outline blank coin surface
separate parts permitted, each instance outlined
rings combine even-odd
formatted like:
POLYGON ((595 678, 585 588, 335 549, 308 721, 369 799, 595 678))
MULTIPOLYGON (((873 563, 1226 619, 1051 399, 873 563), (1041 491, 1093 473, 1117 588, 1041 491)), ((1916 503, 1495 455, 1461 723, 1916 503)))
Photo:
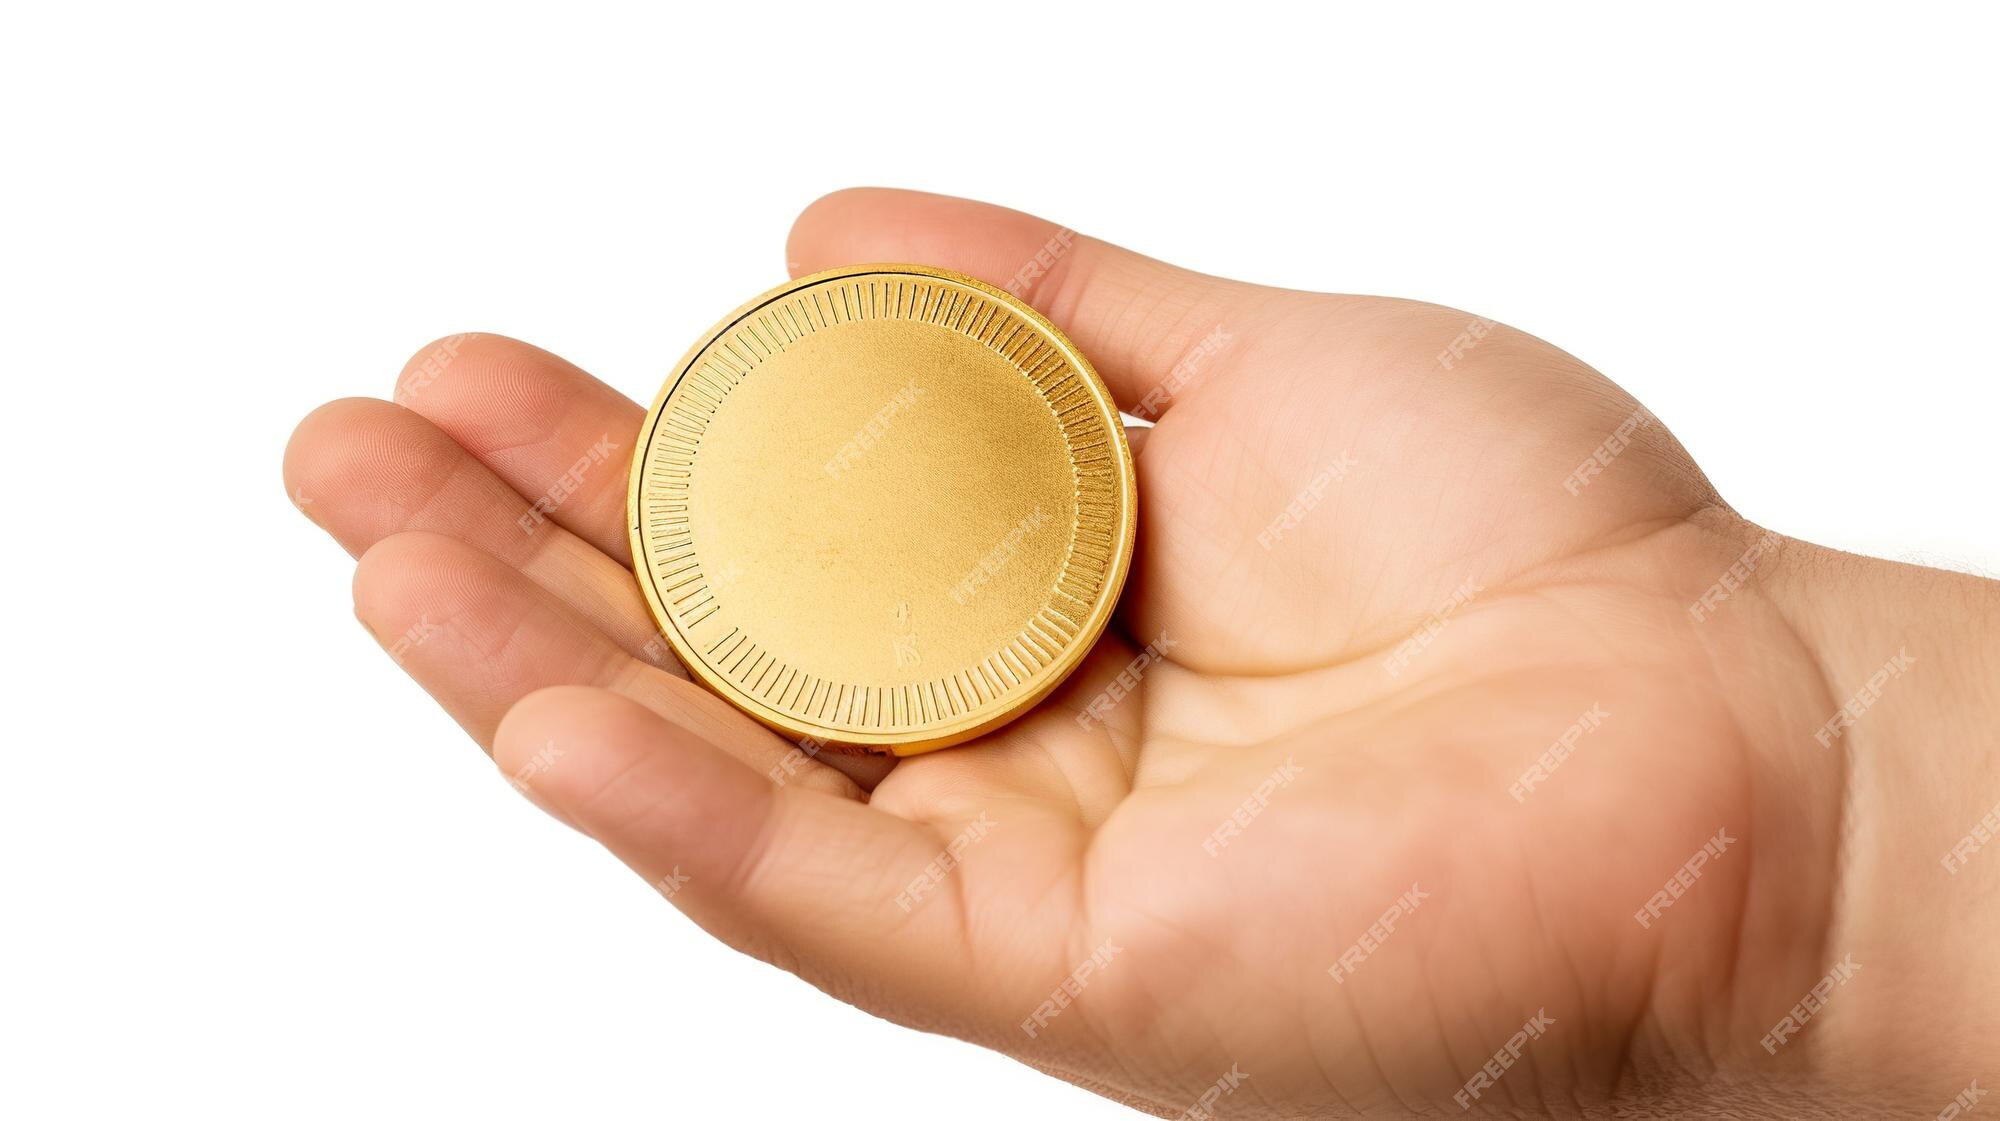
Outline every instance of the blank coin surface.
POLYGON ((968 277, 913 265, 851 267, 805 278, 761 296, 716 327, 683 359, 646 418, 633 464, 629 507, 635 570, 662 632, 693 676, 749 714, 797 740, 906 755, 961 742, 1000 725, 1038 702, 1079 663, 1108 622, 1129 567, 1137 515, 1132 463, 1117 407, 1089 364, 1060 332, 1017 298, 968 277))

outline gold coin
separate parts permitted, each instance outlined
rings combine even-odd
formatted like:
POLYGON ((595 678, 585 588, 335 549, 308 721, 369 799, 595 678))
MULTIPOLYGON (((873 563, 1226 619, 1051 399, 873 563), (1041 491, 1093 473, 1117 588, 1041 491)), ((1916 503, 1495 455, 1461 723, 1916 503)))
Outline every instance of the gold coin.
POLYGON ((628 500, 635 571, 661 631, 694 677, 759 721, 811 745, 910 754, 961 743, 1015 718, 1048 694, 1077 666, 1107 624, 1128 571, 1137 521, 1131 456, 1117 406, 1087 361, 1053 325, 1014 296, 966 276, 914 265, 869 265, 827 271, 770 291, 731 314, 687 354, 649 411, 635 451, 628 500))

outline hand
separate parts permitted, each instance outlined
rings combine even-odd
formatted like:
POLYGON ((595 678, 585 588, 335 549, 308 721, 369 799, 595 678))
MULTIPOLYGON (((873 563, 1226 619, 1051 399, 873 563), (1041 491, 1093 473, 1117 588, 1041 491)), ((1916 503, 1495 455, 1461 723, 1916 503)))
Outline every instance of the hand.
POLYGON ((1158 420, 1134 438, 1141 504, 1137 558, 1117 621, 1073 678, 1032 714, 971 745, 895 762, 804 753, 683 678, 651 624, 628 567, 624 468, 644 410, 557 357, 504 337, 459 335, 420 352, 390 402, 340 400, 305 420, 286 455, 286 488, 360 561, 353 588, 359 617, 534 801, 601 842, 714 935, 879 1015, 980 1043, 1152 1112, 1333 1116, 1601 1107, 1803 1109, 1885 1099, 1937 1111, 1990 1065, 2000 1006, 1990 935, 2000 855, 1947 857, 2000 798, 1992 740, 2000 588, 1990 581, 1844 556, 1768 533, 1732 514, 1660 421, 1579 360, 1515 330, 1436 305, 1259 288, 1182 271, 1012 211, 935 196, 866 189, 823 198, 798 219, 789 247, 795 275, 862 260, 931 263, 1023 289, 1094 361, 1123 409, 1158 420))

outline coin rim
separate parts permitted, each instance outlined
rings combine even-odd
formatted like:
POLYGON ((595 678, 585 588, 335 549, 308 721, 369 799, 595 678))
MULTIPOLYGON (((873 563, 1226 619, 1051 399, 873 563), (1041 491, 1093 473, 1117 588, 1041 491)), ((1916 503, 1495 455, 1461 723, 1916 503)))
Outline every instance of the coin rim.
POLYGON ((747 715, 786 735, 907 756, 959 744, 1008 723, 1037 705, 1074 672, 1102 635, 1122 595, 1136 541, 1137 505, 1135 473, 1123 419, 1107 386, 1071 340, 1047 318, 1014 294, 962 273, 928 266, 902 263, 874 263, 824 270, 771 289, 742 305, 702 336, 684 355, 649 407, 634 449, 629 475, 627 507, 633 571, 659 632, 694 679, 747 715), (644 523, 640 503, 648 452, 665 403, 690 371, 696 359, 718 338, 758 309, 798 291, 830 280, 876 274, 918 276, 964 285, 999 301, 1043 330, 1078 372, 1089 389, 1118 450, 1116 469, 1124 513, 1111 568, 1075 640, 1049 665, 1045 682, 987 715, 971 714, 954 724, 924 734, 848 732, 798 721, 742 696, 732 682, 708 669, 672 620, 655 589, 642 532, 644 523))

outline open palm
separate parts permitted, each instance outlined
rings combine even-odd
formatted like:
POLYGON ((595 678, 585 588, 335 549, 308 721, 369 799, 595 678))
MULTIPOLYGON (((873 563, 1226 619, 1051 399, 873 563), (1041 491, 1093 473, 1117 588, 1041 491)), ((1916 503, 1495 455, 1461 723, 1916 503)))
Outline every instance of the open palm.
POLYGON ((1075 676, 1030 715, 971 745, 894 762, 802 751, 684 679, 653 628, 628 568, 623 471, 643 410, 557 357, 499 336, 453 336, 418 354, 389 401, 336 401, 307 418, 286 455, 287 489, 360 560, 354 592, 361 619, 533 800, 598 839, 716 936, 885 1017, 970 1039, 1154 1112, 1382 1113, 1568 1105, 1675 1088, 1771 1056, 1759 1039, 1828 968, 1843 771, 1812 734, 1837 705, 1783 611, 1725 572, 1751 572, 1790 546, 1735 518, 1656 419, 1582 362, 1512 329, 1431 304, 1264 289, 1182 271, 1008 210, 921 194, 855 190, 815 203, 791 235, 794 274, 860 261, 919 261, 1017 287, 1091 357, 1123 409, 1158 421, 1134 436, 1141 505, 1137 556, 1117 621, 1075 676))

